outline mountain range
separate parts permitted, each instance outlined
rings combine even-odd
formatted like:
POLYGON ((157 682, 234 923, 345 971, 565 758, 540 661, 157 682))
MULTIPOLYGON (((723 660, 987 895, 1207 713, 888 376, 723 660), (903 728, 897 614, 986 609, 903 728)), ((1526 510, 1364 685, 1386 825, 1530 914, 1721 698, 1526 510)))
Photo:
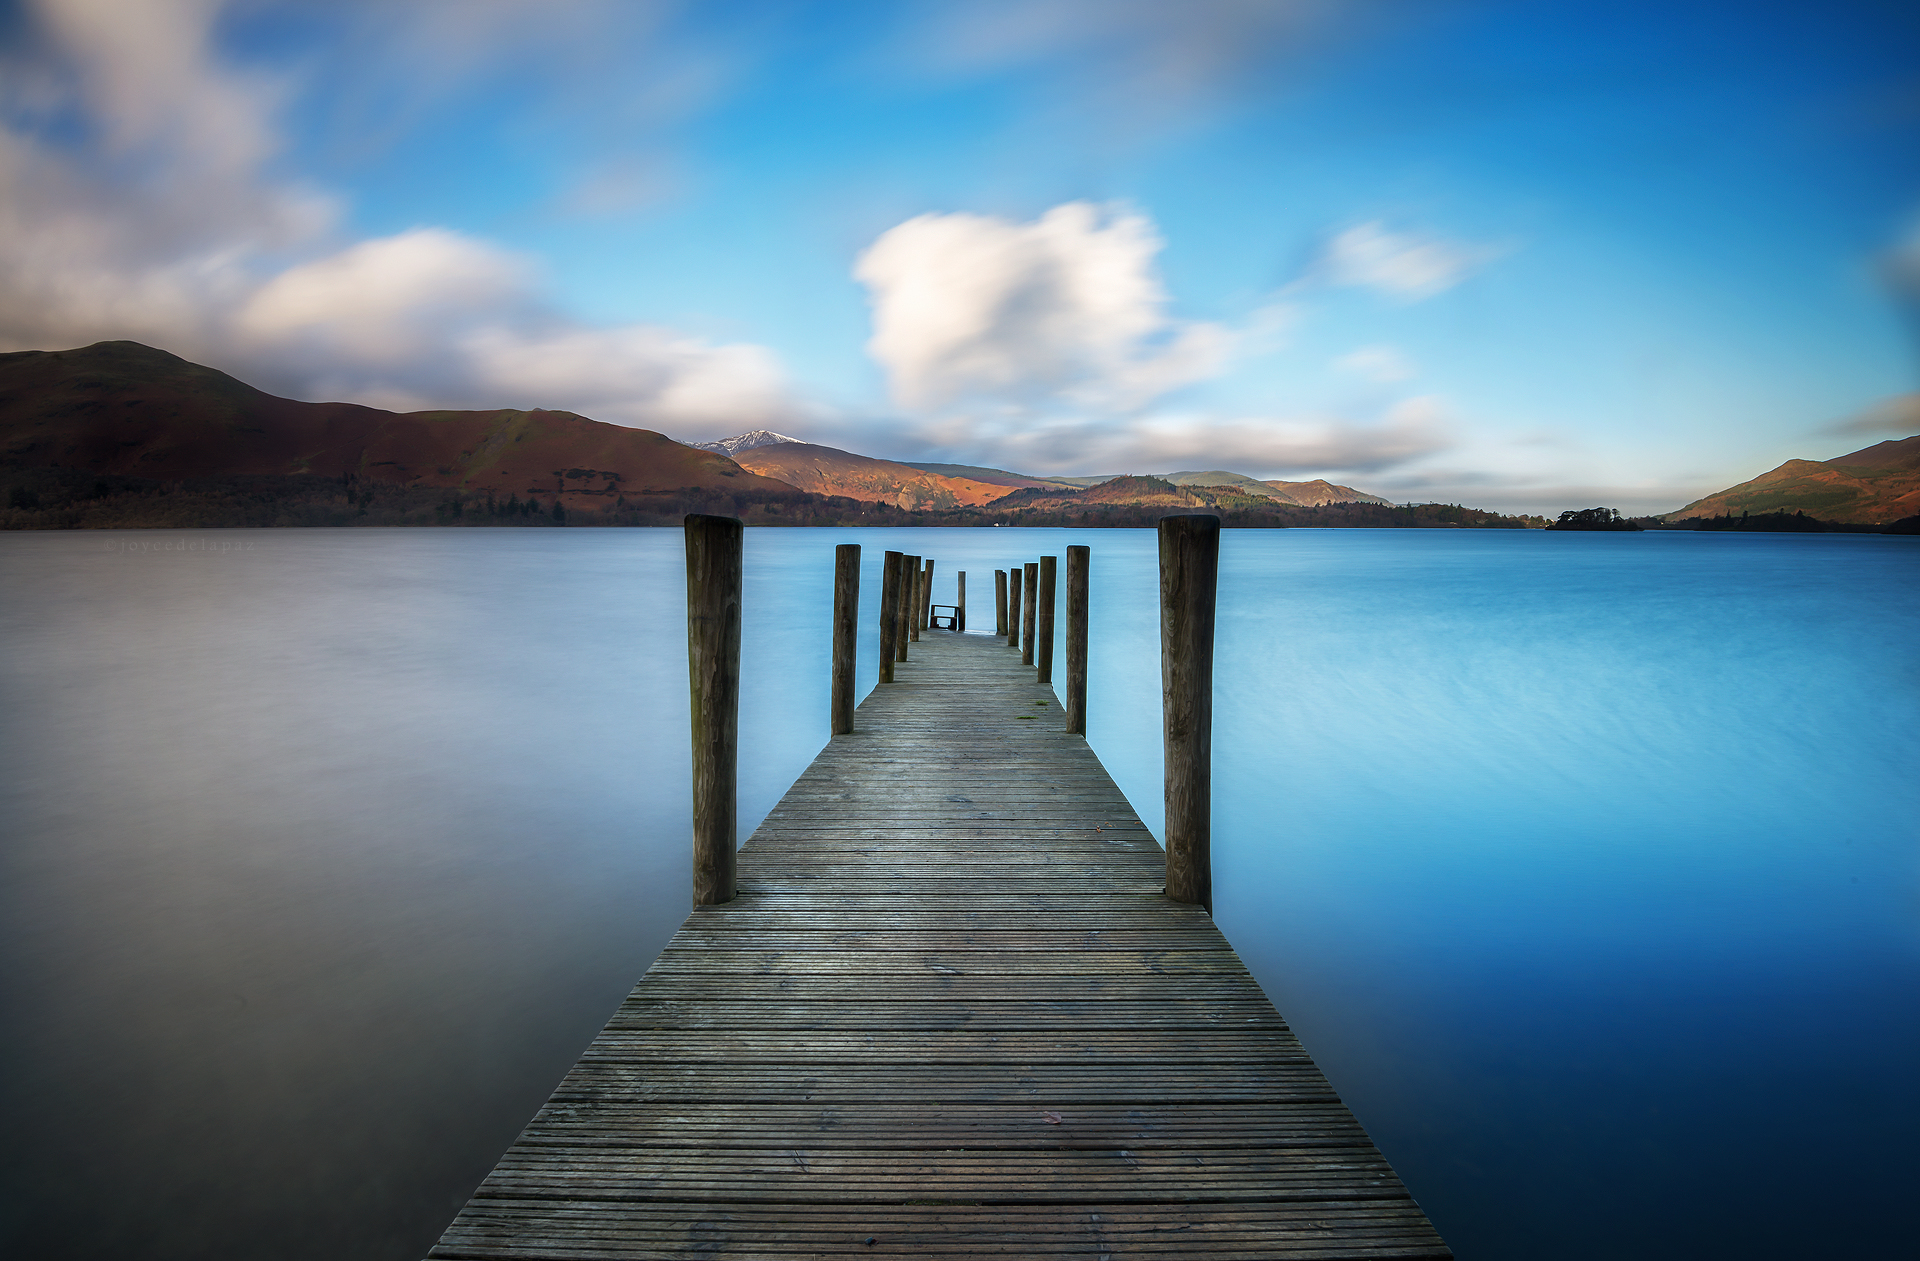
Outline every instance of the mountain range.
MULTIPOLYGON (((681 443, 655 432, 544 409, 390 411, 348 403, 310 403, 275 397, 223 373, 133 341, 114 341, 72 350, 0 353, 0 525, 11 529, 89 526, 499 523, 664 524, 687 511, 722 512, 772 524, 968 523, 1138 525, 1169 509, 1217 511, 1231 524, 1362 526, 1540 526, 1546 522, 1442 505, 1395 506, 1378 496, 1327 481, 1263 481, 1225 470, 1047 477, 978 466, 879 459, 762 429, 707 443, 681 443)), ((1827 461, 1798 460, 1669 514, 1669 520, 1798 511, 1833 520, 1879 524, 1913 516, 1920 508, 1920 436, 1880 443, 1827 461)))
MULTIPOLYGON (((1224 470, 1137 475, 1110 474, 1091 476, 1045 477, 971 465, 887 461, 759 429, 713 442, 694 444, 702 449, 726 453, 749 470, 811 492, 890 504, 908 510, 986 505, 1006 496, 1009 490, 1050 491, 1063 496, 1132 477, 1144 476, 1179 487, 1217 488, 1279 503, 1313 507, 1342 502, 1388 504, 1386 499, 1322 480, 1304 482, 1262 481, 1224 470)), ((1116 502, 1111 492, 1086 502, 1116 502)), ((1156 502, 1166 496, 1155 490, 1149 496, 1156 502)))
MULTIPOLYGON (((129 340, 63 351, 0 353, 0 466, 61 471, 133 483, 162 484, 208 478, 317 477, 362 487, 350 499, 387 487, 417 492, 444 490, 486 501, 531 501, 577 514, 617 509, 669 514, 683 502, 715 507, 843 499, 916 513, 983 508, 1019 491, 1043 488, 1062 496, 1079 493, 1075 484, 1000 470, 941 464, 919 466, 869 457, 762 429, 707 443, 681 443, 649 430, 602 423, 568 412, 537 409, 439 410, 398 413, 351 403, 311 403, 276 397, 212 368, 129 340)), ((1283 489, 1229 473, 1170 475, 1190 484, 1247 489, 1280 502, 1301 502, 1283 489)), ((1378 498, 1320 483, 1323 496, 1378 502, 1378 498)), ((1086 502, 1122 502, 1111 490, 1086 502)), ((1157 492, 1137 502, 1160 502, 1157 492)))

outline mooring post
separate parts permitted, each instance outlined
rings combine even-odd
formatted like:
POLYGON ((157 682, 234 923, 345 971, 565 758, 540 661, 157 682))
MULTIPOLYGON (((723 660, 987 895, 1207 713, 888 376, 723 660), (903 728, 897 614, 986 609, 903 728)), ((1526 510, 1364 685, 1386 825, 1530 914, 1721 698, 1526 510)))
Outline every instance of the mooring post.
POLYGON ((1084 736, 1086 732, 1086 699, 1088 652, 1088 610, 1089 548, 1085 546, 1069 546, 1067 550, 1067 596, 1066 689, 1065 706, 1068 732, 1084 736))
POLYGON ((1021 597, 1022 575, 1021 567, 1017 564, 1010 569, 1009 614, 1007 628, 1007 643, 1009 648, 1019 648, 1021 641, 1020 621, 1021 617, 1021 597))
POLYGON ((1008 609, 1007 576, 1005 570, 995 570, 995 636, 1005 637, 1008 632, 1008 609))
POLYGON ((931 612, 935 561, 928 559, 925 564, 924 584, 921 591, 920 626, 922 630, 931 629, 931 612))
POLYGON ((954 628, 955 632, 964 632, 966 628, 966 571, 957 571, 957 583, 958 587, 954 628))
POLYGON ((880 615, 880 650, 879 683, 890 683, 894 682, 894 667, 899 629, 899 588, 904 559, 903 554, 897 551, 885 551, 883 561, 882 584, 880 615))
POLYGON ((837 546, 834 582, 833 642, 831 712, 831 734, 847 734, 853 731, 859 578, 860 544, 842 544, 837 546))
POLYGON ((1038 563, 1029 562, 1024 565, 1024 583, 1021 634, 1021 665, 1032 666, 1035 662, 1034 642, 1036 631, 1036 616, 1038 600, 1038 563))
POLYGON ((907 612, 910 642, 919 642, 922 627, 921 610, 922 593, 926 579, 926 572, 922 558, 915 556, 913 560, 913 573, 907 590, 908 606, 907 612))
POLYGON ((1035 655, 1038 672, 1037 682, 1044 686, 1051 686, 1054 640, 1055 596, 1057 557, 1043 556, 1039 562, 1039 577, 1037 606, 1035 655))
POLYGON ((689 513, 684 522, 687 571, 688 650, 692 744, 693 825, 693 901, 696 906, 729 902, 735 895, 738 727, 743 563, 743 523, 738 519, 689 513))
POLYGON ((1213 651, 1220 521, 1210 514, 1162 517, 1158 527, 1161 597, 1167 895, 1175 901, 1200 905, 1211 914, 1210 837, 1210 749, 1213 651))
POLYGON ((911 555, 903 555, 900 589, 898 593, 896 647, 896 661, 908 660, 908 643, 918 637, 911 633, 913 592, 919 568, 919 557, 911 555))

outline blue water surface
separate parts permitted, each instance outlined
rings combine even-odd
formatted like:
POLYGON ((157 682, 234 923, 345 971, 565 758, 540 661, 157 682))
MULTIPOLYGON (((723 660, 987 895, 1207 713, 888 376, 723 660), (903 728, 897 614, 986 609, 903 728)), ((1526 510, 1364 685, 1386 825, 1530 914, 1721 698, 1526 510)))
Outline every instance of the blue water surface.
MULTIPOLYGON (((1218 921, 1462 1258, 1899 1255, 1906 1246, 1920 1096, 1920 788, 1920 547, 1904 537, 1300 530, 1225 534, 1216 679, 1214 858, 1218 921)), ((678 530, 288 530, 0 535, 0 749, 7 771, 0 807, 0 997, 8 1014, 0 1099, 15 1135, 0 1188, 0 1249, 35 1257, 419 1257, 680 922, 689 896, 683 563, 678 530)), ((935 557, 939 602, 968 571, 974 628, 990 624, 991 572, 1082 542, 1093 548, 1090 740, 1144 819, 1161 825, 1155 546, 1149 530, 749 530, 741 791, 744 829, 758 821, 825 741, 832 548, 863 544, 862 691, 872 686, 880 553, 890 546, 935 557)))

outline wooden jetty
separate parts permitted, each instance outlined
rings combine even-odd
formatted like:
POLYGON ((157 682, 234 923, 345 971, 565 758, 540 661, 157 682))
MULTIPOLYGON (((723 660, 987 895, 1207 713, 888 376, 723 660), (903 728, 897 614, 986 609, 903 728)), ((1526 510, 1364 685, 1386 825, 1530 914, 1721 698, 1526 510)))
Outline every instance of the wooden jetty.
POLYGON ((846 1257, 1442 1258, 1452 1254, 1202 909, 1166 897, 1166 856, 1036 674, 999 638, 925 629, 889 685, 877 687, 737 853, 737 896, 696 910, 430 1253, 435 1258, 846 1257))

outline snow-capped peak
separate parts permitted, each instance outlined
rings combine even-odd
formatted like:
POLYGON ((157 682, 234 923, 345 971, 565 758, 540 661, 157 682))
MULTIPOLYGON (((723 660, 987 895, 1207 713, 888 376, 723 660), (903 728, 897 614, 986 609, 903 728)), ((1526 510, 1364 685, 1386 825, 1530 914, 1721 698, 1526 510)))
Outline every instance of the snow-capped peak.
POLYGON ((716 452, 732 457, 742 451, 778 444, 803 444, 804 440, 762 429, 758 429, 712 442, 688 443, 693 447, 716 452))

